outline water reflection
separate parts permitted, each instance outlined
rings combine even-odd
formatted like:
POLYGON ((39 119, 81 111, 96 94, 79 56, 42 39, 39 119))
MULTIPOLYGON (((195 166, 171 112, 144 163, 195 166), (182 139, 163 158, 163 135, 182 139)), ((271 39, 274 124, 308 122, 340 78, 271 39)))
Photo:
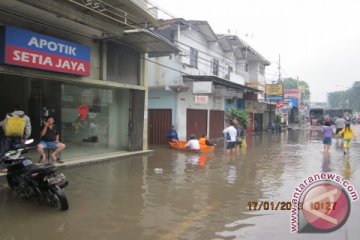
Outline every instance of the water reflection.
MULTIPOLYGON (((63 170, 71 182, 66 190, 71 208, 68 212, 62 213, 37 204, 35 201, 25 201, 12 195, 4 185, 4 179, 0 179, 0 239, 74 239, 74 235, 78 239, 255 239, 263 239, 272 236, 277 239, 291 239, 295 236, 289 233, 289 211, 249 211, 247 202, 260 201, 288 201, 292 195, 293 189, 301 180, 319 170, 336 172, 351 180, 355 187, 360 185, 360 174, 352 168, 360 153, 356 147, 352 148, 351 156, 344 157, 341 152, 334 147, 328 156, 319 152, 322 146, 321 137, 315 130, 292 130, 277 134, 269 134, 255 135, 248 138, 248 148, 239 148, 235 154, 224 154, 224 149, 218 148, 215 152, 205 153, 191 153, 168 149, 167 146, 151 146, 156 151, 149 155, 135 157, 63 170), (153 169, 162 169, 160 172, 153 169)), ((348 238, 360 233, 354 221, 357 216, 350 216, 348 229, 351 233, 348 238)), ((297 239, 317 239, 319 235, 296 235, 297 239)), ((344 239, 343 235, 327 234, 329 238, 344 239)), ((360 205, 353 205, 353 213, 359 212, 360 205)), ((340 229, 338 234, 345 234, 340 229)))
POLYGON ((232 165, 231 165, 229 166, 228 167, 227 176, 227 180, 229 184, 231 184, 235 183, 235 181, 237 177, 236 166, 232 165))
POLYGON ((343 175, 345 179, 350 180, 352 176, 352 170, 350 162, 350 157, 349 155, 345 155, 343 158, 343 175))
POLYGON ((331 159, 330 155, 332 154, 324 152, 323 155, 323 159, 321 171, 324 172, 331 172, 330 163, 331 163, 330 159, 331 159))

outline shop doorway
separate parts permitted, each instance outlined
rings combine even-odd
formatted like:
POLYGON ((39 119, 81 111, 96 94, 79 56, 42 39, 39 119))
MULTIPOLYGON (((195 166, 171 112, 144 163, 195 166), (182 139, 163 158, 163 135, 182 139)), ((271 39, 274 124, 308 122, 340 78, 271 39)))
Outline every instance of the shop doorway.
POLYGON ((20 76, 4 74, 0 76, 1 81, 0 100, 0 120, 4 119, 7 113, 10 113, 14 110, 15 106, 20 106, 29 117, 30 117, 32 129, 31 138, 38 142, 40 136, 39 135, 43 121, 46 116, 51 115, 55 117, 56 122, 61 123, 60 98, 61 100, 61 85, 59 82, 42 80, 40 79, 35 79, 20 76))
POLYGON ((187 109, 187 126, 186 124, 187 130, 187 139, 189 139, 191 134, 194 134, 197 138, 203 134, 207 132, 207 110, 187 109))
POLYGON ((0 77, 1 86, 0 95, 0 122, 4 119, 7 113, 11 113, 16 105, 22 105, 26 113, 28 113, 27 104, 28 94, 27 87, 24 82, 29 80, 27 78, 9 75, 2 74, 0 77))
POLYGON ((172 123, 172 109, 149 109, 148 132, 148 140, 149 144, 167 144, 168 140, 167 141, 166 133, 169 129, 172 123))
POLYGON ((34 80, 30 80, 30 90, 29 88, 30 95, 28 99, 28 114, 31 120, 32 124, 32 137, 37 141, 39 141, 41 128, 43 127, 43 124, 47 116, 53 116, 55 120, 56 127, 60 134, 60 138, 62 136, 61 127, 61 121, 62 123, 61 114, 61 85, 59 82, 55 82, 43 80, 34 80))
POLYGON ((263 131, 263 114, 258 113, 254 113, 254 132, 258 132, 263 131))
POLYGON ((210 110, 210 118, 209 137, 211 139, 221 138, 223 137, 224 121, 225 115, 224 111, 218 110, 210 110))

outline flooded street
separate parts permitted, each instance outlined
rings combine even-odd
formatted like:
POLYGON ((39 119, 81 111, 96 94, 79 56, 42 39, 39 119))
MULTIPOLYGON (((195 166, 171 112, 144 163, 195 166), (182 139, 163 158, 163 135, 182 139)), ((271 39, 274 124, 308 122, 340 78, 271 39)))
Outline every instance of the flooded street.
MULTIPOLYGON (((153 154, 76 167, 62 170, 71 183, 65 190, 70 204, 69 211, 59 212, 46 206, 38 205, 35 200, 23 200, 15 196, 9 191, 4 178, 0 179, 0 239, 8 240, 29 239, 143 239, 262 239, 268 238, 277 239, 358 239, 360 232, 358 225, 360 214, 360 201, 352 202, 352 209, 347 223, 336 232, 325 234, 290 234, 290 211, 250 211, 247 203, 261 201, 291 201, 294 189, 302 180, 315 173, 323 171, 336 173, 345 177, 360 192, 360 142, 353 142, 350 155, 344 157, 334 138, 330 154, 325 156, 322 152, 322 139, 320 131, 315 130, 292 130, 279 134, 266 133, 249 137, 247 147, 232 155, 225 154, 222 143, 218 142, 215 152, 201 154, 172 150, 165 146, 152 146, 153 154)), ((360 128, 356 126, 358 134, 360 128)))

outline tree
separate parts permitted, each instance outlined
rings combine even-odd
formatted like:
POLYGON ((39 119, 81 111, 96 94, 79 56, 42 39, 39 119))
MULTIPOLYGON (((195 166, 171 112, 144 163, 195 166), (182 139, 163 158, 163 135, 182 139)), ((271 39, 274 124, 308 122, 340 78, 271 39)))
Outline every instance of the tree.
POLYGON ((232 107, 226 112, 226 115, 230 121, 236 119, 240 125, 244 125, 246 129, 247 128, 249 124, 249 113, 246 111, 238 108, 232 107))
POLYGON ((285 78, 284 80, 283 78, 282 84, 283 82, 284 89, 298 89, 298 81, 296 79, 290 78, 285 78))
POLYGON ((276 115, 275 118, 274 123, 278 125, 278 127, 281 123, 281 116, 280 115, 276 115))
POLYGON ((353 111, 360 112, 360 81, 356 81, 350 89, 349 92, 349 103, 350 107, 353 111))
POLYGON ((336 92, 332 92, 328 93, 328 102, 329 108, 341 108, 343 109, 349 107, 347 104, 348 92, 349 91, 334 91, 336 92))
POLYGON ((304 88, 304 99, 306 100, 310 100, 311 92, 310 93, 310 88, 307 82, 305 81, 299 80, 292 78, 284 78, 282 82, 285 90, 286 89, 299 89, 302 85, 304 88))
POLYGON ((328 93, 328 103, 330 108, 340 108, 344 109, 345 108, 349 108, 353 110, 355 112, 360 112, 360 81, 356 81, 350 89, 343 91, 337 91, 328 93))

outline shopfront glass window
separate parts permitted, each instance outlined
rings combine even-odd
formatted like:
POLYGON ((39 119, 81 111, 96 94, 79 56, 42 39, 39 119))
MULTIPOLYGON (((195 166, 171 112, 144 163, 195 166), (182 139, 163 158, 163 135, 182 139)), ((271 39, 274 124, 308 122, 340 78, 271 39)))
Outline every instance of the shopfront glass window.
POLYGON ((70 157, 76 157, 125 150, 128 148, 128 125, 129 115, 128 111, 129 101, 129 94, 128 90, 118 90, 104 89, 80 86, 72 85, 62 85, 61 89, 62 99, 61 109, 62 123, 62 140, 67 146, 66 151, 70 157))

